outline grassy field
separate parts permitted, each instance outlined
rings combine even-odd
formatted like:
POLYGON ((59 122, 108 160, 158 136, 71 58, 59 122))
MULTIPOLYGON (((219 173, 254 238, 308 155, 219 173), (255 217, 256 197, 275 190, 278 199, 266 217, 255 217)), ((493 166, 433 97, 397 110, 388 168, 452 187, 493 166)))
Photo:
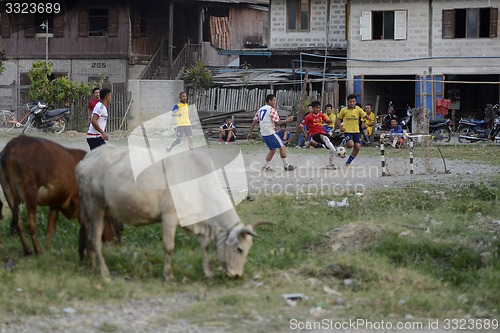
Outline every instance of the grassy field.
MULTIPOLYGON (((9 215, 0 226, 0 296, 0 317, 2 321, 27 315, 49 315, 51 307, 67 306, 77 302, 97 303, 156 297, 172 297, 179 293, 195 294, 195 300, 186 308, 172 311, 165 320, 186 319, 201 326, 231 327, 232 331, 286 331, 290 319, 304 320, 318 318, 364 318, 372 320, 421 320, 425 322, 430 318, 500 318, 500 293, 497 285, 500 280, 500 175, 491 175, 481 182, 462 183, 458 186, 442 184, 412 183, 393 188, 371 189, 362 196, 348 197, 349 207, 328 207, 327 202, 344 198, 318 197, 259 196, 236 207, 241 217, 246 223, 263 219, 275 221, 278 225, 262 227, 250 253, 243 280, 227 280, 219 270, 214 279, 207 280, 203 277, 200 251, 195 238, 179 230, 177 234, 174 267, 177 282, 169 285, 162 283, 161 225, 137 228, 126 227, 122 246, 105 246, 105 255, 108 265, 114 276, 110 283, 101 280, 96 273, 77 265, 77 222, 60 219, 52 247, 40 256, 23 257, 18 237, 8 237, 9 215), (305 296, 293 305, 285 303, 281 294, 300 293, 305 296), (258 320, 258 328, 252 325, 258 320)), ((495 146, 467 147, 468 157, 498 164, 498 159, 490 150, 495 146)), ((461 147, 445 146, 446 154, 464 157, 464 151, 461 147)), ((39 221, 45 221, 47 211, 39 209, 39 221)), ((39 233, 44 236, 45 226, 40 222, 39 233)), ((104 331, 115 331, 111 325, 104 331)))

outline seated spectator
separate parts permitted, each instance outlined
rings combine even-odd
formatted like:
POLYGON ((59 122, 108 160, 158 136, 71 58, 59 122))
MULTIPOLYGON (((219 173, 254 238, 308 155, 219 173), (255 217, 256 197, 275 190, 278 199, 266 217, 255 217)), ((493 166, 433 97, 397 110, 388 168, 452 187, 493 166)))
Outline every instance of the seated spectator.
POLYGON ((333 112, 333 108, 332 104, 327 104, 325 107, 325 112, 324 114, 328 120, 331 120, 332 122, 331 124, 323 123, 323 125, 322 126, 324 131, 331 136, 333 136, 333 133, 336 121, 336 116, 333 112))
POLYGON ((366 104, 365 109, 365 111, 369 119, 364 118, 361 123, 361 128, 363 135, 363 139, 366 144, 370 144, 370 138, 373 132, 374 125, 375 121, 375 115, 372 111, 372 105, 370 104, 366 104))
POLYGON ((281 139, 282 140, 284 145, 287 146, 288 146, 292 139, 292 136, 286 127, 286 124, 281 124, 280 126, 280 130, 276 133, 281 139))
MULTIPOLYGON (((390 135, 386 137, 387 143, 389 143, 392 147, 396 148, 397 147, 404 147, 405 141, 404 137, 400 135, 390 135)), ((397 120, 393 119, 391 121, 391 127, 389 131, 389 134, 402 134, 404 133, 402 128, 397 122, 397 120)))
POLYGON ((225 123, 220 126, 219 131, 219 144, 222 144, 222 141, 225 141, 226 145, 227 143, 235 141, 236 137, 236 128, 233 122, 232 116, 228 116, 226 119, 225 123))

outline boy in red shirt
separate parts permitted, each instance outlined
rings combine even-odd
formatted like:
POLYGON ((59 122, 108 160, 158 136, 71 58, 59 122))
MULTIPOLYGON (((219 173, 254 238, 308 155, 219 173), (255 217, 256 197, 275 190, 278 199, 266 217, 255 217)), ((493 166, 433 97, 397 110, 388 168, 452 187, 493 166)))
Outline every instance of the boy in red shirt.
POLYGON ((334 165, 333 161, 336 151, 334 145, 332 144, 333 138, 327 134, 324 130, 322 125, 323 123, 332 124, 332 121, 327 118, 324 114, 320 112, 321 108, 321 104, 319 101, 315 101, 311 103, 312 105, 313 111, 307 115, 304 119, 304 123, 307 127, 313 140, 318 143, 323 143, 328 149, 330 153, 329 160, 329 165, 326 167, 333 170, 337 168, 334 165))

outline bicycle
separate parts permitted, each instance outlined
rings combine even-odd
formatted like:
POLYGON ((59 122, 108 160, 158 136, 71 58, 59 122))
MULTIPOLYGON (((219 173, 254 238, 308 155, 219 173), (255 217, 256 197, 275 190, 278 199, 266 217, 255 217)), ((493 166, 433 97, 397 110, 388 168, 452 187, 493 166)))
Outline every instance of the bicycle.
POLYGON ((19 128, 24 126, 24 122, 27 120, 30 113, 30 108, 28 103, 27 105, 27 109, 23 116, 20 120, 17 120, 16 117, 15 113, 9 110, 0 110, 0 132, 8 132, 12 131, 15 127, 19 128))

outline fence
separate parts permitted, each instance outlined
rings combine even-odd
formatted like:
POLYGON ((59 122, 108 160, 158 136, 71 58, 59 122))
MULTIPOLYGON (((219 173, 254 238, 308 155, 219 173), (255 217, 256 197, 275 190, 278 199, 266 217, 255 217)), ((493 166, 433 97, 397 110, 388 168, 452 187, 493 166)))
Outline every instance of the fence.
MULTIPOLYGON (((221 113, 242 110, 252 111, 257 110, 265 104, 265 96, 274 92, 271 89, 261 89, 257 88, 249 90, 245 89, 212 88, 197 95, 195 102, 198 111, 221 113)), ((277 90, 274 93, 276 97, 278 110, 287 109, 298 106, 300 102, 301 91, 277 90)), ((311 101, 316 100, 320 97, 320 93, 312 90, 306 98, 311 101)))
MULTIPOLYGON (((111 103, 109 109, 109 115, 106 128, 106 132, 111 132, 119 130, 127 131, 128 130, 126 118, 128 116, 127 112, 130 106, 132 93, 125 91, 125 83, 115 83, 111 88, 113 93, 111 103)), ((85 96, 76 99, 71 106, 71 111, 68 130, 75 130, 79 132, 86 132, 88 129, 88 111, 87 106, 90 97, 85 96)), ((21 120, 27 109, 26 105, 28 88, 21 85, 19 89, 21 96, 25 96, 21 105, 15 110, 17 119, 21 120)))
MULTIPOLYGON (((128 130, 126 118, 124 122, 123 120, 127 117, 127 111, 129 108, 131 101, 131 92, 117 91, 113 92, 112 99, 109 109, 109 114, 105 132, 111 132, 119 130, 128 130), (120 127, 123 121, 123 124, 121 128, 120 127)), ((89 98, 85 97, 86 98, 79 98, 72 106, 69 125, 70 125, 70 130, 75 130, 79 132, 87 131, 88 127, 88 111, 87 106, 89 98)))

